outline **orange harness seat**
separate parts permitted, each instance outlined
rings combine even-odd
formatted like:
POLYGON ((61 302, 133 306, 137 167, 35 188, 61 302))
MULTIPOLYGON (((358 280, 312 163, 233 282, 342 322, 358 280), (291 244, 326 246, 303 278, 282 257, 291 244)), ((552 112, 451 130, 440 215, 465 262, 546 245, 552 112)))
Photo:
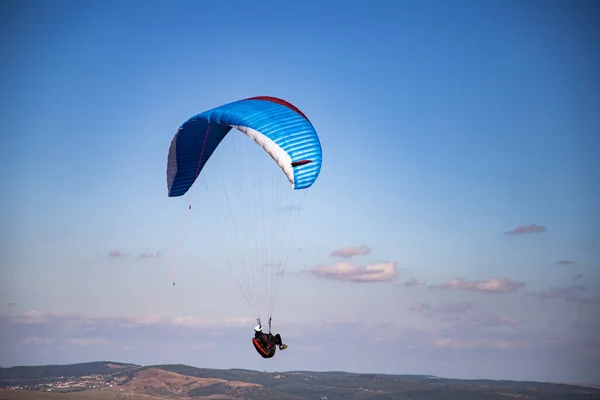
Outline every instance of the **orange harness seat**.
POLYGON ((274 356, 276 351, 276 347, 275 345, 269 346, 265 349, 256 338, 252 338, 252 342, 255 348, 260 355, 264 358, 270 358, 274 356))

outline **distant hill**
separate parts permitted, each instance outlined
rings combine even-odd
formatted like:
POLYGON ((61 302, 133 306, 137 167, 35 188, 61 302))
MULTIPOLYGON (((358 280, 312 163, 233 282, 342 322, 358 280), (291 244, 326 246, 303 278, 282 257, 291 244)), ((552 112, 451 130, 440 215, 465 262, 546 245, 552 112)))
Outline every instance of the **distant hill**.
POLYGON ((115 362, 100 361, 93 362, 63 365, 22 366, 18 366, 7 368, 0 368, 0 383, 5 380, 20 379, 42 379, 60 377, 77 377, 95 374, 108 374, 113 373, 117 370, 136 368, 142 367, 138 365, 115 362))
POLYGON ((109 399, 114 400, 126 397, 131 400, 150 396, 156 399, 191 398, 198 399, 245 399, 290 400, 318 399, 323 400, 374 400, 397 399, 426 400, 458 399, 463 400, 559 400, 600 399, 600 387, 531 382, 450 379, 421 375, 360 374, 334 371, 328 372, 294 371, 271 373, 240 369, 227 370, 198 368, 185 365, 162 365, 144 366, 105 361, 79 364, 0 368, 0 399, 38 399, 40 391, 44 392, 43 398, 61 400, 109 399))

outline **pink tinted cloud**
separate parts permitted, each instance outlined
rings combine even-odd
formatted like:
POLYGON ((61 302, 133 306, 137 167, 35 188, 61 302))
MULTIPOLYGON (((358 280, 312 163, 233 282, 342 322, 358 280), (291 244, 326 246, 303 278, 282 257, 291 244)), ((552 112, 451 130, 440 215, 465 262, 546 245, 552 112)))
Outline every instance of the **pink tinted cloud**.
POLYGON ((111 250, 108 254, 108 256, 114 258, 121 257, 123 254, 118 250, 111 250))
POLYGON ((537 292, 530 293, 530 296, 535 297, 546 299, 557 298, 563 297, 574 294, 574 292, 581 291, 585 290, 585 287, 581 285, 571 285, 573 286, 559 287, 554 287, 550 288, 537 292))
POLYGON ((370 253, 372 249, 366 245, 360 245, 362 246, 347 247, 338 249, 330 253, 331 256, 336 257, 342 257, 347 258, 359 255, 366 255, 370 253))
POLYGON ((312 274, 320 277, 337 280, 357 282, 384 282, 393 280, 397 273, 397 269, 396 262, 391 262, 372 264, 361 268, 349 263, 343 262, 338 262, 330 266, 317 266, 310 270, 312 274))
POLYGON ((514 292, 525 286, 525 283, 519 282, 504 278, 498 278, 494 277, 487 280, 467 281, 459 278, 451 280, 441 285, 430 285, 429 288, 445 289, 456 288, 461 290, 474 291, 486 293, 505 293, 514 292))
POLYGON ((535 224, 530 224, 532 225, 526 225, 520 226, 510 231, 504 233, 507 235, 524 234, 539 233, 543 233, 548 231, 546 227, 544 226, 539 225, 535 224))

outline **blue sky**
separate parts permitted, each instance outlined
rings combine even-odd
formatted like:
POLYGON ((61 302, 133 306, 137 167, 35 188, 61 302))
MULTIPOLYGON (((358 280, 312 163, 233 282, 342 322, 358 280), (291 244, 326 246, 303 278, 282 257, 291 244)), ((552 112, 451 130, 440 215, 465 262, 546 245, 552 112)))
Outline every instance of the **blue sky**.
MULTIPOLYGON (((1 182, 0 308, 4 365, 84 361, 103 358, 143 363, 178 362, 201 366, 423 373, 450 376, 600 382, 592 364, 600 361, 600 273, 598 213, 600 176, 598 161, 600 51, 595 2, 467 2, 357 2, 351 5, 308 1, 299 6, 280 2, 35 2, 2 4, 0 127, 4 143, 0 150, 1 182), (248 346, 253 319, 218 248, 209 243, 221 226, 210 226, 210 206, 193 207, 187 218, 176 260, 177 286, 171 286, 174 246, 191 197, 167 198, 166 161, 170 142, 179 125, 192 115, 234 100, 259 95, 283 97, 307 114, 320 136, 324 157, 321 175, 306 196, 277 310, 278 328, 291 347, 266 364, 248 346), (364 340, 373 341, 373 352, 347 357, 364 340), (369 264, 382 271, 375 282, 362 282, 369 264), (315 332, 328 340, 321 344, 308 340, 315 332), (350 255, 362 244, 366 254, 350 255), (527 226, 525 233, 505 234, 527 226), (347 257, 331 256, 337 250, 347 257)), ((193 201, 198 204, 206 192, 198 188, 193 201)))

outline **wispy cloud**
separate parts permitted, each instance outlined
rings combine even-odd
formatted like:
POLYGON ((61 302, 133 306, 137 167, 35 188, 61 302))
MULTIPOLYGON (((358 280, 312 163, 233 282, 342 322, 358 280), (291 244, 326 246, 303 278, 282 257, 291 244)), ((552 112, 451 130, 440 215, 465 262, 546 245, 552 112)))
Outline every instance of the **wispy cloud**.
POLYGON ((50 312, 46 313, 34 310, 32 310, 16 316, 5 317, 7 322, 12 325, 40 325, 54 322, 65 326, 70 325, 89 326, 96 324, 103 326, 121 327, 123 328, 142 327, 151 325, 160 326, 175 326, 201 328, 237 325, 246 325, 254 323, 254 319, 246 318, 236 318, 206 319, 189 316, 170 317, 157 314, 148 314, 108 317, 99 317, 77 313, 61 312, 50 312))
POLYGON ((47 344, 55 342, 53 341, 55 340, 48 338, 43 338, 35 336, 31 336, 33 337, 27 337, 22 340, 22 343, 26 344, 41 343, 47 344))
POLYGON ((301 252, 320 252, 325 251, 320 247, 298 247, 296 250, 296 251, 301 252))
POLYGON ((555 287, 549 288, 541 291, 529 293, 530 296, 545 299, 559 298, 567 296, 573 294, 574 292, 581 291, 585 290, 585 287, 581 285, 571 285, 573 286, 555 287))
POLYGON ((579 279, 583 277, 584 276, 580 273, 581 274, 574 275, 573 278, 575 279, 579 279))
POLYGON ((431 306, 429 303, 423 302, 412 302, 408 308, 409 311, 418 313, 431 310, 431 306))
POLYGON ((539 225, 535 224, 530 224, 532 225, 526 225, 520 226, 510 231, 504 233, 507 235, 529 234, 536 233, 543 233, 548 231, 548 229, 544 226, 539 225))
POLYGON ((423 285, 426 283, 418 281, 416 278, 411 277, 411 278, 404 282, 403 285, 407 287, 423 285))
POLYGON ((420 302, 413 302, 408 308, 408 310, 414 313, 420 313, 428 317, 438 314, 444 315, 441 320, 448 321, 460 321, 464 317, 460 316, 470 310, 472 306, 470 302, 447 303, 434 306, 428 303, 420 302))
POLYGON ((12 307, 16 305, 16 303, 14 302, 9 302, 5 305, 8 307, 12 307))
POLYGON ((302 209, 302 207, 297 205, 287 205, 285 206, 281 206, 277 207, 277 211, 280 212, 300 212, 302 209))
MULTIPOLYGON (((440 311, 438 317, 467 316, 455 324, 447 324, 439 328, 432 327, 418 328, 388 321, 366 321, 359 316, 325 322, 283 322, 277 324, 277 330, 290 345, 290 353, 277 359, 278 369, 310 369, 317 361, 321 368, 331 370, 350 369, 368 372, 378 368, 397 368, 444 376, 453 373, 447 369, 436 369, 441 364, 454 369, 445 360, 454 359, 456 350, 460 350, 461 364, 469 375, 485 374, 522 379, 536 378, 535 372, 528 376, 522 371, 534 371, 539 363, 554 365, 561 359, 571 363, 556 370, 557 379, 565 380, 564 370, 583 371, 578 365, 588 365, 598 359, 592 347, 598 347, 596 325, 581 325, 556 333, 526 329, 483 329, 487 326, 516 325, 517 320, 507 316, 493 317, 472 308, 461 313, 465 306, 448 305, 423 306, 440 311), (522 368, 512 376, 506 374, 511 365, 518 365, 522 368), (483 369, 500 364, 504 366, 495 372, 483 369), (533 351, 538 355, 534 362, 529 354, 533 351), (319 331, 319 341, 314 340, 314 331, 319 331), (351 364, 359 358, 360 364, 351 364)), ((14 317, 0 315, 0 331, 6 334, 2 336, 2 366, 81 362, 103 359, 149 364, 168 364, 175 363, 197 365, 200 357, 203 365, 218 368, 256 368, 257 356, 248 341, 239 339, 252 334, 253 319, 239 318, 203 319, 191 316, 140 315, 99 317, 85 314, 31 312, 14 317)), ((595 375, 588 372, 586 376, 575 373, 567 379, 588 380, 595 375)))
POLYGON ((590 296, 582 297, 574 293, 569 293, 565 298, 565 300, 570 301, 582 303, 593 304, 600 304, 600 296, 590 296))
POLYGON ((486 349, 505 350, 522 348, 526 346, 525 342, 517 340, 480 339, 466 339, 442 337, 434 340, 434 345, 438 347, 446 347, 454 349, 486 349))
POLYGON ((513 316, 504 314, 499 315, 479 309, 475 309, 472 302, 459 302, 442 304, 434 306, 428 303, 422 302, 414 302, 407 308, 414 313, 420 313, 427 317, 440 316, 442 321, 453 321, 472 326, 478 326, 486 328, 490 327, 511 326, 515 326, 521 324, 521 320, 513 316))
POLYGON ((562 298, 567 301, 591 304, 600 304, 600 296, 582 296, 579 294, 587 289, 582 285, 572 285, 570 286, 553 287, 537 292, 529 293, 530 296, 542 299, 549 299, 562 298))
POLYGON ((569 260, 559 260, 555 262, 555 264, 564 265, 570 265, 575 264, 575 261, 569 260))
MULTIPOLYGON (((137 254, 137 258, 140 259, 153 259, 160 258, 161 254, 160 252, 142 252, 137 254)), ((132 255, 131 253, 125 253, 119 250, 114 249, 114 250, 109 251, 108 256, 111 258, 124 258, 128 257, 132 255)))
POLYGON ((391 262, 379 263, 368 265, 364 267, 358 267, 352 264, 344 262, 338 262, 330 266, 316 266, 309 271, 314 275, 325 278, 345 281, 360 282, 383 282, 392 281, 397 274, 397 267, 396 262, 391 262))
POLYGON ((516 317, 509 315, 504 314, 498 315, 480 310, 478 310, 468 315, 465 322, 471 324, 475 324, 484 327, 514 326, 520 325, 522 322, 522 320, 516 317))
POLYGON ((84 346, 105 345, 110 343, 109 339, 104 338, 86 337, 77 337, 75 338, 70 338, 66 340, 68 343, 73 345, 80 346, 84 346))
POLYGON ((498 278, 494 277, 487 280, 467 281, 459 278, 451 280, 443 284, 437 285, 430 285, 429 288, 440 289, 449 289, 454 288, 462 290, 482 292, 485 293, 504 293, 515 292, 519 289, 525 286, 525 283, 515 281, 505 278, 498 278))
POLYGON ((160 258, 161 254, 160 252, 155 252, 157 253, 142 253, 137 257, 142 259, 151 258, 160 258))
MULTIPOLYGON (((251 330, 255 320, 246 318, 203 319, 191 316, 179 316, 171 317, 155 314, 115 316, 102 317, 75 313, 47 313, 36 311, 30 311, 18 316, 0 316, 0 326, 17 334, 12 337, 22 343, 60 343, 78 346, 106 346, 118 343, 125 346, 134 346, 139 342, 151 339, 161 341, 176 338, 194 339, 200 335, 207 340, 222 340, 227 343, 228 338, 222 336, 233 329, 236 335, 243 331, 251 330)), ((339 339, 339 332, 345 332, 345 339, 364 341, 365 327, 369 333, 373 333, 371 340, 385 336, 387 340, 393 340, 403 333, 390 321, 362 322, 360 318, 348 318, 298 324, 279 324, 281 328, 299 337, 311 338, 315 329, 319 329, 323 335, 331 334, 339 339)), ((426 306, 441 314, 461 313, 471 307, 459 302, 432 307, 426 306)), ((435 329, 428 332, 434 333, 435 329)))
POLYGON ((357 246, 350 247, 346 247, 335 250, 329 254, 332 256, 335 257, 340 257, 347 258, 359 255, 366 255, 371 253, 372 249, 368 246, 363 244, 363 245, 356 247, 357 246))
POLYGON ((438 313, 463 313, 471 309, 473 303, 467 302, 459 302, 455 303, 450 303, 439 305, 433 308, 433 312, 438 313))

